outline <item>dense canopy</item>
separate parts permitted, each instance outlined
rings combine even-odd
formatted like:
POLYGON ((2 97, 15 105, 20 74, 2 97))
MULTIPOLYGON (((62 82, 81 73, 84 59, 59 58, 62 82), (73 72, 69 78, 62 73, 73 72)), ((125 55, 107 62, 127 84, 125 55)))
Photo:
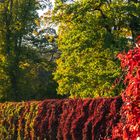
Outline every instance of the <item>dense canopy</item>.
POLYGON ((123 77, 119 65, 119 63, 116 58, 117 53, 124 50, 128 50, 132 43, 134 43, 135 38, 139 31, 139 15, 140 11, 139 7, 140 3, 135 1, 128 1, 128 2, 121 0, 107 1, 101 0, 102 1, 89 0, 79 1, 72 3, 67 3, 60 1, 56 1, 56 6, 54 10, 54 20, 59 26, 58 47, 62 53, 60 58, 57 61, 57 69, 55 73, 54 72, 55 78, 59 85, 58 90, 58 94, 65 94, 71 97, 84 97, 107 96, 113 96, 119 94, 122 88, 122 84, 120 87, 112 87, 113 83, 117 77, 123 77))

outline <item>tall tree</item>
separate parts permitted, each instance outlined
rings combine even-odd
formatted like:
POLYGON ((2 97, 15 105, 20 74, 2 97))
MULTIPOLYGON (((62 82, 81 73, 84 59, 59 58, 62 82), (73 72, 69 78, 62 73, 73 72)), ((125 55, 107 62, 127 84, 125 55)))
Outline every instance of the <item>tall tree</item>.
POLYGON ((138 21, 139 17, 140 3, 138 2, 118 0, 107 1, 101 0, 102 1, 90 0, 79 0, 75 2, 70 4, 64 2, 60 0, 57 0, 55 9, 54 10, 54 21, 59 24, 58 47, 62 53, 60 57, 57 61, 57 69, 55 73, 54 72, 55 78, 59 85, 58 90, 58 94, 66 95, 72 97, 85 97, 108 96, 114 96, 119 94, 122 88, 118 87, 112 87, 113 82, 117 77, 122 75, 120 70, 119 63, 116 59, 116 55, 118 52, 128 48, 132 44, 135 37, 137 33, 135 29, 139 27, 139 22, 137 21, 135 25, 132 27, 134 15, 138 21))
POLYGON ((21 60, 22 62, 22 50, 23 52, 22 43, 23 37, 28 33, 33 31, 33 27, 35 26, 34 21, 34 20, 37 16, 36 10, 38 7, 38 6, 35 0, 21 0, 23 1, 17 0, 6 0, 2 3, 0 3, 0 7, 1 11, 0 10, 1 24, 1 33, 3 37, 1 38, 2 40, 1 45, 0 47, 2 52, 1 53, 5 58, 5 62, 4 69, 5 73, 7 76, 7 91, 6 91, 8 95, 4 94, 4 96, 8 96, 11 98, 15 99, 19 99, 20 98, 19 91, 18 83, 20 76, 20 69, 19 64, 21 60))
POLYGON ((51 47, 49 48, 51 42, 55 47, 55 38, 56 34, 51 38, 54 38, 52 42, 48 40, 50 33, 46 38, 46 34, 50 31, 48 30, 41 31, 41 27, 36 22, 40 20, 38 16, 37 10, 49 3, 44 3, 44 2, 40 5, 39 1, 33 0, 6 0, 2 3, 0 3, 0 61, 2 62, 0 65, 0 101, 9 100, 17 100, 15 101, 34 99, 41 99, 47 97, 51 98, 56 97, 56 89, 57 85, 53 79, 52 73, 55 68, 55 64, 53 60, 51 47), (38 32, 38 34, 34 33, 38 32))

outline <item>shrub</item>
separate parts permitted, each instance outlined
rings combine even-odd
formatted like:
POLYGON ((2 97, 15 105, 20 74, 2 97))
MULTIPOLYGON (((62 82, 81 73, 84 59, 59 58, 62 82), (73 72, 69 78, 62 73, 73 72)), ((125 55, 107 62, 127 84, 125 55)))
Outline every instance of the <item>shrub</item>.
POLYGON ((137 39, 136 47, 135 48, 128 51, 128 53, 119 54, 118 57, 121 61, 121 64, 122 68, 126 73, 126 75, 124 81, 126 87, 125 91, 121 94, 122 98, 122 99, 124 103, 121 109, 121 117, 120 121, 117 125, 113 130, 113 135, 112 139, 117 139, 122 140, 120 139, 129 140, 139 140, 140 138, 140 35, 137 39))
POLYGON ((83 137, 83 140, 110 138, 111 136, 112 128, 116 125, 120 118, 119 111, 122 104, 121 97, 117 97, 113 98, 109 98, 87 99, 74 99, 56 100, 58 99, 51 100, 37 101, 15 103, 17 102, 9 103, 0 103, 0 135, 2 140, 28 139, 35 140, 37 139, 42 140, 46 138, 48 140, 56 140, 54 139, 63 140, 71 140, 69 139, 77 140, 81 140, 83 137))

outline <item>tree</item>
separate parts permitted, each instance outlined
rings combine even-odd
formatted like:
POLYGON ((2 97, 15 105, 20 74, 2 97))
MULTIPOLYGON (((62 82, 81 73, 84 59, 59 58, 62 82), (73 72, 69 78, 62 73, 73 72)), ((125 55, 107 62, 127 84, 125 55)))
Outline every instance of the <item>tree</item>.
POLYGON ((21 0, 23 1, 15 0, 5 0, 4 3, 0 3, 0 7, 1 11, 0 13, 1 23, 1 34, 3 37, 1 38, 2 42, 0 47, 1 49, 1 53, 5 58, 5 64, 3 68, 2 69, 4 70, 7 77, 7 87, 6 92, 7 94, 2 93, 5 97, 3 98, 7 98, 9 97, 12 99, 19 99, 20 97, 19 91, 20 91, 18 83, 20 78, 20 69, 19 65, 23 58, 22 51, 23 51, 23 47, 22 42, 23 38, 27 33, 32 32, 35 25, 33 21, 34 21, 35 18, 37 18, 37 13, 35 12, 38 7, 37 3, 33 0, 21 0))
MULTIPOLYGON (((55 65, 54 61, 49 61, 51 54, 49 57, 48 54, 50 48, 46 47, 50 45, 50 41, 46 38, 42 31, 37 35, 35 35, 35 30, 40 31, 39 27, 36 22, 40 20, 38 16, 37 10, 43 6, 44 7, 46 3, 40 5, 39 1, 33 0, 21 0, 23 1, 15 0, 5 0, 4 3, 0 3, 0 61, 2 62, 0 65, 0 73, 1 77, 0 82, 0 100, 3 101, 8 100, 17 101, 34 99, 51 98, 56 97, 56 91, 57 83, 53 79, 52 73, 55 69, 55 65)), ((44 34, 45 32, 47 30, 44 30, 44 34)))
POLYGON ((133 22, 133 16, 137 19, 139 18, 139 2, 132 2, 134 1, 127 2, 122 0, 104 1, 87 0, 83 1, 80 0, 70 4, 58 0, 55 7, 54 12, 54 21, 59 24, 58 47, 62 53, 60 57, 57 61, 57 69, 55 73, 55 79, 58 83, 58 94, 66 95, 72 97, 85 97, 108 96, 114 96, 119 94, 121 89, 122 89, 123 85, 119 85, 122 87, 113 87, 112 85, 114 81, 117 77, 122 75, 119 65, 119 63, 116 59, 116 54, 120 51, 127 49, 131 46, 137 33, 135 29, 139 27, 137 22, 136 26, 131 26, 133 22))
POLYGON ((50 21, 44 22, 44 18, 46 18, 46 14, 50 12, 49 11, 39 18, 35 20, 36 25, 37 25, 33 32, 34 33, 30 33, 24 37, 23 43, 26 48, 23 52, 24 52, 26 57, 24 62, 23 65, 21 63, 22 71, 22 76, 20 84, 22 86, 22 90, 23 96, 26 100, 31 98, 36 99, 53 98, 57 98, 61 97, 57 95, 56 92, 57 85, 56 81, 53 80, 53 76, 52 74, 55 70, 56 69, 56 65, 55 61, 59 55, 59 54, 56 42, 57 34, 55 30, 50 25, 46 25, 50 23, 48 22, 50 21), (24 68, 24 64, 28 63, 26 68, 26 64, 24 68))

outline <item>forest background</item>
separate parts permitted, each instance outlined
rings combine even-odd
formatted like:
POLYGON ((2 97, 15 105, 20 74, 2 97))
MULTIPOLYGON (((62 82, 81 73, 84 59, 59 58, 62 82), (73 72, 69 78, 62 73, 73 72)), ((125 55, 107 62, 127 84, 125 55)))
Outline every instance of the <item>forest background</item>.
POLYGON ((120 66, 120 62, 118 61, 116 56, 119 52, 126 51, 132 47, 135 42, 135 38, 139 35, 140 29, 140 0, 130 0, 126 1, 122 0, 79 0, 73 1, 55 0, 54 7, 51 1, 47 0, 35 1, 37 0, 1 0, 0 3, 0 102, 8 101, 39 100, 46 98, 81 98, 94 97, 107 96, 107 97, 119 95, 123 88, 123 79, 124 73, 122 73, 120 66), (45 9, 48 9, 40 18, 37 11, 41 9, 45 9))

